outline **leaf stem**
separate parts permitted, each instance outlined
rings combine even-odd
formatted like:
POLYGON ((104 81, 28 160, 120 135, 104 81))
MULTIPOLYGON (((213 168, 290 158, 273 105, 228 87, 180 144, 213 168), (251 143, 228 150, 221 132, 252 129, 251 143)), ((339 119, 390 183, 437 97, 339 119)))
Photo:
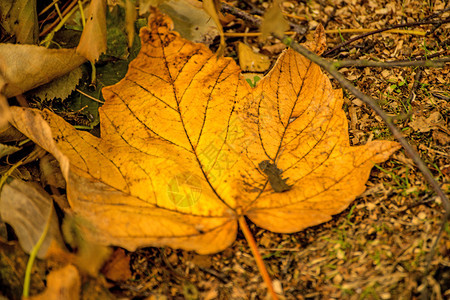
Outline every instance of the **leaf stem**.
POLYGON ((256 243, 252 234, 250 231, 244 216, 239 217, 239 224, 242 231, 250 247, 252 253, 255 259, 257 266, 273 300, 278 300, 278 297, 273 288, 272 281, 265 266, 264 262, 258 250, 256 243))
POLYGON ((42 245, 49 230, 52 217, 53 207, 54 206, 50 206, 50 211, 43 231, 39 239, 35 245, 30 253, 30 255, 27 263, 24 281, 23 290, 23 295, 22 293, 23 298, 28 298, 29 296, 30 285, 31 277, 31 272, 34 261, 37 255, 39 250, 42 245))

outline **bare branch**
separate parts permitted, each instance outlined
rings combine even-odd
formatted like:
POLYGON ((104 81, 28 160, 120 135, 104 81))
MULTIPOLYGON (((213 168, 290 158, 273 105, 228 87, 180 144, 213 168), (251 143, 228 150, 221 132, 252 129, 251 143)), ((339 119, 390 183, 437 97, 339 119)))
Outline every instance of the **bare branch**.
POLYGON ((390 61, 384 62, 380 61, 358 60, 344 60, 336 61, 332 63, 334 67, 338 69, 344 67, 352 66, 353 67, 381 67, 385 68, 398 67, 433 67, 437 68, 444 67, 446 63, 450 63, 450 57, 445 57, 445 58, 433 60, 406 61, 390 61))
POLYGON ((360 35, 350 39, 344 42, 325 52, 322 56, 326 57, 327 56, 343 47, 344 47, 355 41, 371 35, 372 35, 386 31, 397 28, 406 27, 410 27, 422 25, 433 24, 442 25, 442 24, 450 22, 450 18, 448 18, 444 20, 427 20, 416 22, 407 23, 399 24, 380 29, 360 35))

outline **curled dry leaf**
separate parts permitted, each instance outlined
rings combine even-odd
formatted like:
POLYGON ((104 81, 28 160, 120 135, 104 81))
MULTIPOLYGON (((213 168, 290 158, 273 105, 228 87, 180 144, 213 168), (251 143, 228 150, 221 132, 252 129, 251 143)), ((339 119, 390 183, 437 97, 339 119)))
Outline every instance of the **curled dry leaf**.
POLYGON ((131 279, 132 275, 130 268, 130 256, 126 254, 124 250, 118 247, 113 253, 109 259, 105 264, 102 269, 102 274, 108 279, 114 281, 125 281, 131 279))
POLYGON ((98 60, 99 56, 106 51, 107 44, 106 19, 106 0, 92 0, 88 9, 86 25, 80 38, 79 44, 76 50, 76 52, 92 62, 98 60))
MULTIPOLYGON (((7 100, 4 95, 0 94, 0 141, 5 141, 1 139, 1 137, 5 131, 7 131, 10 126, 9 122, 10 118, 10 112, 9 107, 7 103, 7 100)), ((2 86, 1 79, 0 77, 0 91, 2 90, 2 86)))
POLYGON ((428 118, 421 116, 414 118, 414 120, 409 123, 409 126, 414 130, 420 132, 430 132, 428 131, 439 129, 444 122, 443 123, 443 118, 441 114, 437 111, 433 112, 433 114, 432 112, 428 118))
POLYGON ((20 0, 0 1, 0 20, 2 28, 8 33, 14 36, 17 43, 24 44, 34 44, 38 42, 39 30, 36 8, 36 1, 20 0))
POLYGON ((261 26, 262 39, 265 39, 273 33, 280 35, 284 35, 284 31, 289 30, 289 24, 284 17, 280 7, 281 0, 273 0, 270 8, 265 12, 261 26))
POLYGON ((320 24, 319 24, 316 29, 313 33, 307 35, 307 40, 304 44, 304 46, 315 52, 316 54, 320 55, 325 51, 326 47, 326 36, 324 27, 320 24))
POLYGON ((0 87, 3 87, 1 91, 6 97, 12 97, 49 82, 54 79, 67 73, 76 68, 86 61, 84 57, 77 55, 73 49, 48 49, 44 47, 30 45, 8 44, 0 44, 0 87))
POLYGON ((50 186, 54 188, 58 188, 63 189, 65 188, 65 181, 62 175, 61 171, 59 167, 59 163, 51 154, 47 154, 39 160, 40 176, 41 185, 45 187, 50 186))
POLYGON ((218 35, 219 31, 212 18, 203 10, 201 2, 194 0, 168 0, 170 1, 165 1, 158 6, 161 11, 170 16, 174 24, 174 30, 180 33, 180 35, 184 38, 194 42, 200 42, 208 45, 212 44, 214 40, 218 35))
POLYGON ((29 254, 42 234, 46 225, 51 210, 52 212, 51 221, 49 230, 41 247, 38 253, 39 258, 45 257, 48 248, 53 240, 62 247, 64 244, 59 230, 59 226, 56 214, 51 197, 39 185, 22 181, 14 178, 11 182, 5 184, 2 189, 0 195, 0 211, 2 220, 8 223, 13 227, 16 234, 23 249, 29 254))
POLYGON ((217 50, 217 56, 222 56, 224 52, 226 45, 223 29, 221 24, 220 21, 219 15, 220 11, 220 1, 218 0, 203 0, 203 8, 208 15, 209 15, 216 25, 219 32, 220 40, 220 44, 218 49, 217 50))
MULTIPOLYGON (((30 127, 41 118, 50 123, 51 135, 57 148, 70 162, 70 172, 65 174, 69 202, 76 213, 89 221, 97 229, 91 235, 99 242, 118 245, 131 250, 144 246, 166 246, 195 250, 204 254, 218 252, 229 246, 236 237, 238 220, 245 216, 262 228, 281 233, 291 233, 330 220, 331 216, 342 211, 363 191, 373 164, 385 161, 399 146, 396 142, 374 141, 362 146, 350 147, 346 117, 341 107, 343 103, 342 91, 334 89, 318 66, 291 50, 284 51, 269 74, 252 89, 240 75, 241 70, 231 58, 217 58, 206 46, 188 41, 168 29, 166 17, 156 13, 150 23, 152 27, 141 30, 142 47, 139 55, 130 65, 126 77, 116 85, 104 89, 105 105, 100 109, 102 138, 76 130, 62 119, 48 111, 40 112, 14 107, 13 124, 23 132, 31 133, 30 127)), ((44 143, 48 138, 29 136, 38 143, 44 143)))

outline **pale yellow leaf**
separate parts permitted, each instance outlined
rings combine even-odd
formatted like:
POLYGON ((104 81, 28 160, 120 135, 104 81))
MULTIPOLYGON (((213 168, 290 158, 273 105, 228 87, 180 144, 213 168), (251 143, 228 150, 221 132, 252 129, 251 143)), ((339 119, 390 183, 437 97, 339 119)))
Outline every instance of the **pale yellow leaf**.
POLYGON ((65 74, 78 67, 87 60, 78 54, 72 49, 48 49, 43 47, 32 45, 6 44, 0 44, 0 89, 3 85, 2 92, 6 97, 12 97, 23 93, 29 90, 37 87, 65 74))
POLYGON ((263 72, 267 70, 270 66, 270 62, 269 58, 265 55, 259 53, 255 53, 249 46, 243 43, 239 42, 238 45, 238 50, 239 64, 242 70, 244 71, 259 72, 263 72))
POLYGON ((200 42, 209 45, 214 42, 214 38, 218 36, 219 32, 212 18, 202 9, 202 2, 190 0, 168 0, 170 1, 165 1, 159 5, 159 9, 166 14, 170 16, 174 24, 174 30, 180 33, 180 35, 184 38, 194 42, 200 42))

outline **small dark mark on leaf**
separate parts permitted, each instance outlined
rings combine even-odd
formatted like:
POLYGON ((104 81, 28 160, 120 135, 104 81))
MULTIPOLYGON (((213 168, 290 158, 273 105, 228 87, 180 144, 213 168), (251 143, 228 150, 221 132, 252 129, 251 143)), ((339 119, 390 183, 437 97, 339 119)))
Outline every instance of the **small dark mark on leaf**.
POLYGON ((272 164, 269 160, 265 160, 259 163, 259 168, 268 176, 269 182, 272 188, 275 192, 279 193, 287 191, 291 189, 291 186, 286 183, 287 178, 286 180, 281 177, 282 173, 282 170, 277 168, 276 164, 272 164))

